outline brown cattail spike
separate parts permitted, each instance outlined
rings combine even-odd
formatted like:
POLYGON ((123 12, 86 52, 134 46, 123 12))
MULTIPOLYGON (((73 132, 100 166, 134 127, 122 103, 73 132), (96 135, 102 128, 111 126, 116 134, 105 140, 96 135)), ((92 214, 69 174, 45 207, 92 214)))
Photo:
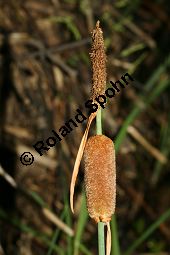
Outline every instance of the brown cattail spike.
POLYGON ((91 96, 92 100, 96 100, 94 99, 99 96, 104 94, 106 89, 106 59, 104 43, 103 34, 102 30, 99 26, 99 21, 97 21, 96 26, 92 33, 92 51, 90 54, 92 66, 92 71, 93 75, 92 80, 92 94, 91 96))
POLYGON ((111 139, 103 135, 97 135, 89 138, 86 145, 84 153, 85 177, 85 186, 87 201, 87 206, 90 217, 94 219, 97 222, 101 221, 105 222, 109 222, 111 219, 111 217, 115 210, 116 188, 116 177, 115 156, 115 152, 113 143, 111 139))

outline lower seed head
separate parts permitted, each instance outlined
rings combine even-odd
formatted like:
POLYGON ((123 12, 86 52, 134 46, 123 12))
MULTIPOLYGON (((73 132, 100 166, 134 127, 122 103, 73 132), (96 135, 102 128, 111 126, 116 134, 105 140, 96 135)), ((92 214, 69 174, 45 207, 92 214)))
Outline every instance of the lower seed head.
POLYGON ((111 139, 103 135, 97 135, 89 138, 86 145, 84 153, 85 178, 85 186, 87 201, 87 206, 90 217, 97 221, 101 221, 105 222, 110 221, 111 217, 115 210, 116 190, 116 177, 115 156, 115 152, 113 143, 111 139))

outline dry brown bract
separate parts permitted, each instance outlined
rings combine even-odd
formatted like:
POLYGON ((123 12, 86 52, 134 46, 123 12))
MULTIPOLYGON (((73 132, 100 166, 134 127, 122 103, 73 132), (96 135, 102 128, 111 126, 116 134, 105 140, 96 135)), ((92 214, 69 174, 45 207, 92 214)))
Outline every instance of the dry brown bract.
POLYGON ((73 213, 74 213, 73 204, 73 200, 74 194, 75 184, 79 170, 80 164, 83 154, 87 139, 89 130, 91 125, 91 123, 96 116, 97 113, 96 112, 91 114, 88 120, 86 129, 82 138, 79 148, 75 162, 72 177, 70 187, 70 206, 73 213))

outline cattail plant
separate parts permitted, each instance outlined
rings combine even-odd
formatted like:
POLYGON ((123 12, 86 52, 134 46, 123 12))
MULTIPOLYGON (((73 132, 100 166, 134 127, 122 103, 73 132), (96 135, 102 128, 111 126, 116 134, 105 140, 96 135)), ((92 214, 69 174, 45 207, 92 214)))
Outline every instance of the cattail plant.
MULTIPOLYGON (((111 139, 102 134, 101 115, 101 110, 98 104, 98 110, 90 115, 88 120, 86 129, 81 141, 74 166, 70 189, 70 204, 72 212, 74 212, 73 207, 73 200, 75 184, 81 160, 84 152, 85 183, 85 188, 88 212, 90 217, 98 223, 99 249, 99 255, 105 255, 104 240, 104 225, 107 224, 107 245, 106 254, 109 255, 111 250, 111 241, 110 220, 115 210, 116 188, 116 178, 115 155, 114 145, 111 139), (92 122, 96 116, 96 135, 91 137, 87 140, 89 130, 92 122)), ((92 82, 91 99, 95 102, 95 98, 105 93, 106 85, 106 58, 104 45, 103 34, 98 21, 95 28, 92 33, 92 53, 90 53, 93 75, 92 82)))

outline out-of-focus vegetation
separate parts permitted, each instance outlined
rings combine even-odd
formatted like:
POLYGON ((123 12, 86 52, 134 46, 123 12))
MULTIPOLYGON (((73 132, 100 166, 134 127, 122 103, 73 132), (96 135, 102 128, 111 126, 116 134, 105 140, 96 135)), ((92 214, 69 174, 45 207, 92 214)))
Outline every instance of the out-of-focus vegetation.
MULTIPOLYGON (((97 228, 95 223, 88 218, 83 190, 83 164, 76 187, 75 208, 75 216, 71 212, 69 206, 69 186, 75 158, 86 123, 81 124, 65 138, 41 157, 36 155, 32 145, 39 140, 45 140, 50 136, 52 128, 57 131, 62 125, 76 114, 76 109, 85 109, 84 104, 90 95, 91 83, 91 67, 89 55, 91 44, 91 33, 98 19, 104 34, 107 58, 107 80, 117 81, 126 71, 132 75, 135 81, 109 101, 106 108, 103 112, 103 133, 110 137, 115 143, 117 155, 117 199, 116 214, 112 220, 112 255, 127 254, 153 254, 170 255, 170 196, 169 173, 170 131, 169 79, 170 61, 170 22, 169 18, 170 10, 170 2, 163 0, 156 1, 138 0, 133 1, 125 0, 110 1, 40 0, 0 0, 0 164, 0 254, 34 255, 39 254, 45 255, 60 254, 76 255, 81 254, 97 254, 97 228), (30 166, 23 166, 19 160, 20 156, 24 151, 32 151, 35 157, 34 163, 30 166)), ((91 134, 95 134, 95 127, 91 130, 91 134)))

